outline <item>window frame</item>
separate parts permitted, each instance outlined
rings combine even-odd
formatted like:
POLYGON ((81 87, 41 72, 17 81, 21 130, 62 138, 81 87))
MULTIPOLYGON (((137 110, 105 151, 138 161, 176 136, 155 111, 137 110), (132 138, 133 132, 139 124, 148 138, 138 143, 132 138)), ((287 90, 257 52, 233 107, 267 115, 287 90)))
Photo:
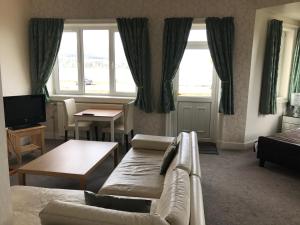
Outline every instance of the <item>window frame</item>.
MULTIPOLYGON (((214 89, 216 81, 217 74, 214 66, 213 64, 212 83, 212 87, 211 85, 212 91, 210 96, 189 95, 181 95, 179 92, 179 74, 180 64, 178 70, 174 79, 173 86, 174 84, 175 89, 174 91, 176 95, 175 98, 182 101, 186 100, 191 101, 189 100, 193 99, 193 101, 211 101, 214 97, 213 89, 214 89)), ((186 49, 207 49, 209 50, 208 42, 206 41, 188 41, 187 44, 186 49)), ((192 25, 191 30, 206 30, 206 26, 205 23, 198 23, 192 25)))
POLYGON ((61 90, 59 83, 59 70, 58 61, 57 59, 52 73, 54 84, 53 90, 54 94, 61 95, 76 95, 99 96, 105 96, 128 97, 135 97, 137 93, 137 89, 135 86, 135 92, 132 93, 128 92, 116 92, 116 84, 115 61, 116 57, 115 52, 115 34, 118 30, 117 23, 109 22, 97 22, 89 23, 78 22, 74 23, 66 23, 64 27, 64 32, 77 32, 77 55, 78 77, 78 90, 61 90), (85 80, 84 71, 84 54, 83 31, 86 30, 108 30, 109 36, 109 93, 90 93, 86 92, 84 80, 85 80))

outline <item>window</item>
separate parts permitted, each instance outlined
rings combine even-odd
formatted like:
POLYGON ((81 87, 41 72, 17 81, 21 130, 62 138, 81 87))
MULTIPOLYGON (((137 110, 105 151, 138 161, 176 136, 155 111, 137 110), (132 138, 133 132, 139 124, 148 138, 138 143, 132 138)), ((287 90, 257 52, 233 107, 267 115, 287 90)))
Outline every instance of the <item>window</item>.
POLYGON ((193 26, 190 32, 186 49, 178 71, 178 95, 184 96, 212 97, 212 86, 213 82, 214 68, 210 53, 208 48, 206 32, 205 25, 193 25, 193 26))
POLYGON ((77 33, 75 32, 64 32, 62 37, 60 51, 59 49, 58 59, 59 83, 59 89, 61 90, 72 91, 78 90, 78 66, 77 61, 78 63, 77 44, 77 33))
POLYGON ((290 75, 292 63, 293 51, 295 39, 296 32, 295 29, 291 28, 286 25, 284 25, 281 40, 281 44, 279 61, 278 70, 278 76, 277 85, 276 89, 277 97, 283 98, 287 98, 289 85, 290 75))
POLYGON ((131 74, 124 52, 121 39, 116 24, 94 24, 90 25, 74 24, 66 24, 63 34, 55 70, 53 74, 55 82, 55 93, 62 94, 81 94, 121 96, 128 96, 135 95, 136 91, 136 87, 131 74))

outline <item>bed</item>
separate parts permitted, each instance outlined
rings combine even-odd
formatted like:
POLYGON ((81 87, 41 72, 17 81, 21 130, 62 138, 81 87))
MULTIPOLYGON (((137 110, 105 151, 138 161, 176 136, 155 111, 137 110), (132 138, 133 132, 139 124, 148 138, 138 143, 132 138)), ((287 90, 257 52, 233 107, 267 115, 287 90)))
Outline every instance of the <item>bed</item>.
POLYGON ((291 130, 285 132, 274 134, 276 135, 264 137, 264 136, 259 137, 257 147, 257 157, 259 160, 259 166, 264 167, 266 161, 280 164, 287 167, 294 168, 300 168, 300 128, 297 129, 291 130))

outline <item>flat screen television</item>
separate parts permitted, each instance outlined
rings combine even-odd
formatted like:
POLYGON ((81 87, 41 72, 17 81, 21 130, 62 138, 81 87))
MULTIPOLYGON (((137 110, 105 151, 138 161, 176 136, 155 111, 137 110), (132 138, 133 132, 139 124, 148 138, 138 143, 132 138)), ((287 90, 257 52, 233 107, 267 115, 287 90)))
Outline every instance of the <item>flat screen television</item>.
POLYGON ((5 123, 6 127, 14 129, 23 128, 33 126, 41 122, 46 122, 45 95, 23 95, 21 96, 8 96, 3 98, 4 103, 5 123))

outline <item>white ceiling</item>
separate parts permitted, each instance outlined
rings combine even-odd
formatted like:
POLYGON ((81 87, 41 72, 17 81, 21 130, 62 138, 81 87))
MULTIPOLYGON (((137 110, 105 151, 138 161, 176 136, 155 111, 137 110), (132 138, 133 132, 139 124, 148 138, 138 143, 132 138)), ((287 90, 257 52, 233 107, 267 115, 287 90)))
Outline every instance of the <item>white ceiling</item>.
POLYGON ((300 2, 296 2, 296 3, 287 4, 273 7, 271 7, 264 9, 274 14, 291 19, 298 20, 300 20, 300 2))

